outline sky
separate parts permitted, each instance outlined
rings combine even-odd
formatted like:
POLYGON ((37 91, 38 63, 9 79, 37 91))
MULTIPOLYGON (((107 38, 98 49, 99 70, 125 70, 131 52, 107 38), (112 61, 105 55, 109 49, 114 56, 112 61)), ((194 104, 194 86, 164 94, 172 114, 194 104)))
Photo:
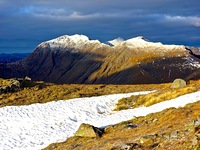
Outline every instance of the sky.
POLYGON ((161 42, 165 44, 175 44, 195 46, 200 46, 200 0, 108 0, 39 0, 19 0, 14 3, 13 0, 0 0, 0 53, 28 53, 33 52, 37 45, 45 41, 64 35, 82 34, 87 36, 91 39, 94 40, 98 39, 99 41, 104 42, 120 37, 126 40, 127 39, 139 36, 143 36, 147 39, 153 42, 161 42))

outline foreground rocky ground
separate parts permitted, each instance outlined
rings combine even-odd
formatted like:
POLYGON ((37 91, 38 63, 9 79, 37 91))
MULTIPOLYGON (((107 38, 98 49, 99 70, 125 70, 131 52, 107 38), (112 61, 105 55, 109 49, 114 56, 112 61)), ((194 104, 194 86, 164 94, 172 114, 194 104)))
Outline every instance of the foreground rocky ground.
MULTIPOLYGON (((93 138, 77 136, 71 137, 66 142, 52 144, 45 149, 72 149, 79 150, 98 149, 103 150, 107 149, 109 150, 154 149, 200 149, 200 101, 199 101, 180 108, 172 108, 164 110, 164 111, 137 118, 133 116, 133 119, 114 125, 106 127, 102 129, 103 133, 100 137, 93 138)), ((109 94, 116 93, 123 93, 150 90, 156 90, 156 91, 145 96, 136 96, 125 99, 121 99, 117 105, 116 110, 128 109, 138 107, 143 105, 148 106, 156 103, 174 98, 184 94, 195 92, 200 90, 200 81, 190 81, 187 86, 177 89, 171 89, 170 87, 171 83, 162 84, 140 85, 67 85, 57 85, 40 82, 33 84, 29 84, 17 91, 12 91, 0 94, 0 107, 4 107, 10 105, 27 105, 35 103, 43 103, 55 100, 76 98, 77 97, 86 97, 109 94), (152 103, 147 103, 150 99, 152 103)), ((8 80, 1 80, 1 86, 9 86, 12 81, 8 80)))
POLYGON ((175 109, 175 108, 168 109, 158 113, 150 114, 144 117, 140 117, 111 126, 107 127, 104 131, 102 137, 98 138, 81 137, 77 136, 71 137, 67 141, 60 143, 51 144, 46 150, 50 150, 54 149, 58 150, 62 149, 75 150, 121 150, 146 149, 155 149, 164 150, 169 149, 178 150, 182 149, 199 150, 200 148, 200 112, 199 110, 200 106, 200 102, 195 102, 197 103, 190 104, 182 108, 175 109))

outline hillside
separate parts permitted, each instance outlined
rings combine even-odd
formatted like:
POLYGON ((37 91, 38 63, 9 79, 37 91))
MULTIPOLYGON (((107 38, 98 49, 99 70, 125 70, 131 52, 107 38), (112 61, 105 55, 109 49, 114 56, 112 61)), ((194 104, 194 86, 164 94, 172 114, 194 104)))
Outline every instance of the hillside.
POLYGON ((199 71, 200 65, 198 57, 199 55, 199 48, 186 48, 185 46, 177 45, 164 45, 161 43, 154 43, 149 41, 142 37, 138 37, 126 40, 118 39, 108 41, 107 44, 102 43, 97 40, 90 40, 87 36, 81 35, 74 35, 70 36, 66 35, 42 43, 38 45, 31 55, 24 59, 15 63, 3 64, 0 65, 0 77, 4 78, 21 77, 29 76, 34 80, 39 80, 56 83, 79 83, 122 84, 145 83, 160 83, 171 82, 176 78, 199 79, 199 71))

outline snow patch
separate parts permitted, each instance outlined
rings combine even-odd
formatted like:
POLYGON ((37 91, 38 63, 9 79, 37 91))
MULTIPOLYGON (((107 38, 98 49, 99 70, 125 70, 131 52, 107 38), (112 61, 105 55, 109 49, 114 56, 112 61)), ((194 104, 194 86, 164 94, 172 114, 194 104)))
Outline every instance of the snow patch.
MULTIPOLYGON (((145 94, 150 92, 135 92, 137 93, 122 94, 118 94, 95 97, 87 98, 80 98, 69 100, 64 101, 64 100, 42 104, 34 104, 27 106, 9 106, 0 108, 0 150, 9 150, 13 149, 18 150, 32 150, 41 149, 47 146, 52 143, 57 142, 65 141, 68 137, 72 136, 77 129, 81 123, 93 123, 99 126, 104 126, 100 120, 105 117, 115 108, 115 103, 120 99, 124 97, 128 97, 132 95, 145 94)), ((106 123, 110 122, 108 119, 106 123)))
POLYGON ((186 67, 191 68, 191 67, 194 68, 200 68, 200 63, 192 58, 193 57, 187 56, 182 58, 185 60, 185 61, 183 65, 186 67))

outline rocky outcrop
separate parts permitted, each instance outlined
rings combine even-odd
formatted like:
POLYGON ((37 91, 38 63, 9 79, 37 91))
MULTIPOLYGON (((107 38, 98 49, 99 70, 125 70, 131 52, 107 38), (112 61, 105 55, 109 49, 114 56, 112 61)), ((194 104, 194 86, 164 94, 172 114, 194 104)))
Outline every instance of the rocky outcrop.
MULTIPOLYGON (((7 64, 0 64, 0 77, 4 78, 23 77, 28 76, 35 80, 40 80, 48 82, 61 83, 95 83, 122 84, 145 83, 157 83, 170 82, 177 78, 185 79, 200 68, 200 61, 190 51, 186 50, 184 46, 170 45, 164 45, 161 43, 156 43, 150 42, 142 37, 133 38, 125 41, 119 39, 110 41, 110 44, 105 44, 101 43, 97 40, 91 40, 87 37, 82 35, 74 35, 72 36, 64 36, 45 42, 44 42, 37 46, 33 53, 26 58, 18 62, 7 64)), ((193 52, 197 55, 197 49, 193 52)))
POLYGON ((0 94, 2 93, 17 92, 25 88, 30 88, 36 86, 37 86, 37 89, 41 89, 45 87, 46 85, 46 83, 42 82, 36 82, 31 80, 31 78, 27 77, 23 78, 25 79, 21 78, 16 78, 7 80, 7 85, 3 85, 3 87, 0 83, 0 94))
POLYGON ((14 79, 12 79, 8 82, 10 82, 9 85, 5 86, 1 86, 0 84, 0 93, 1 93, 16 92, 20 90, 21 90, 21 86, 19 81, 14 79))
POLYGON ((97 138, 101 137, 103 133, 103 129, 98 128, 93 126, 89 124, 82 123, 76 132, 75 135, 76 136, 84 137, 97 138))

